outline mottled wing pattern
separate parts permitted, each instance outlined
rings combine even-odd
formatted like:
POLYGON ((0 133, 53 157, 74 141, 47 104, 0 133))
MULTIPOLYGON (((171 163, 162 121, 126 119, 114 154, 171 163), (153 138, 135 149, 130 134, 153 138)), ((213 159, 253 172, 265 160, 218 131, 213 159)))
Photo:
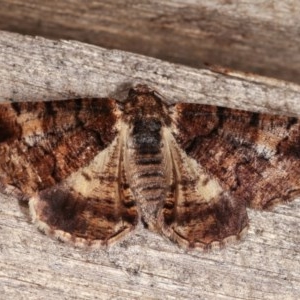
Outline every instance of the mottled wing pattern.
POLYGON ((28 195, 57 183, 88 162, 100 151, 107 147, 117 135, 116 124, 116 113, 111 113, 116 107, 114 100, 104 99, 94 99, 89 100, 73 100, 50 102, 40 102, 8 103, 0 105, 0 166, 1 170, 0 179, 1 184, 5 186, 12 185, 20 190, 23 194, 28 195), (102 114, 102 119, 97 117, 102 114))
POLYGON ((180 243, 205 248, 226 243, 227 239, 239 238, 241 234, 248 224, 246 210, 247 206, 254 208, 263 209, 269 208, 278 203, 293 200, 300 192, 300 135, 299 120, 293 117, 277 116, 261 114, 205 105, 180 103, 170 108, 173 121, 171 130, 174 137, 171 147, 173 151, 174 173, 179 183, 172 193, 173 200, 166 203, 162 211, 164 223, 164 233, 180 243), (201 197, 194 197, 196 190, 200 190, 201 197), (199 176, 191 175, 197 168, 199 176), (192 167, 184 167, 189 160, 192 167), (206 191, 214 191, 205 196, 206 191), (187 173, 187 177, 180 175, 187 173))
POLYGON ((159 221, 164 234, 184 247, 188 248, 193 247, 206 249, 210 248, 219 247, 229 241, 240 238, 247 228, 248 224, 248 220, 246 212, 246 207, 242 201, 235 201, 229 191, 224 189, 219 179, 208 171, 205 167, 198 163, 187 155, 181 148, 171 131, 167 130, 164 137, 169 149, 172 168, 172 172, 171 176, 172 180, 164 205, 160 212, 159 221))
POLYGON ((133 229, 139 221, 150 230, 161 233, 182 246, 206 249, 222 246, 229 241, 239 239, 245 232, 248 226, 247 208, 267 209, 278 203, 291 200, 300 194, 300 121, 296 118, 254 113, 212 106, 186 103, 168 105, 161 100, 155 92, 145 85, 138 85, 129 91, 127 99, 123 103, 110 99, 84 99, 37 103, 29 102, 0 105, 0 191, 13 194, 20 199, 28 200, 33 219, 40 229, 65 241, 71 241, 78 245, 96 245, 109 244, 133 229))
POLYGON ((27 199, 31 197, 30 204, 33 215, 40 228, 65 240, 72 239, 79 243, 85 238, 87 243, 96 240, 107 242, 123 231, 131 229, 136 222, 134 202, 128 189, 121 189, 119 185, 127 186, 122 167, 122 156, 118 120, 120 112, 115 99, 83 99, 49 102, 26 102, 0 105, 0 188, 2 192, 12 193, 20 199, 27 199))

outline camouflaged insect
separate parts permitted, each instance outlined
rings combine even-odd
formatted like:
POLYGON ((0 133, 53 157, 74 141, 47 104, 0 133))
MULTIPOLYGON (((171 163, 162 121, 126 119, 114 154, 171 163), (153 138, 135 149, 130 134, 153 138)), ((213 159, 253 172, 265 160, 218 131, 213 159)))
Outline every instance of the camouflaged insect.
POLYGON ((165 104, 156 93, 145 85, 138 85, 129 91, 127 99, 122 102, 109 98, 67 100, 63 101, 10 103, 0 104, 0 191, 15 195, 18 199, 28 200, 33 220, 42 231, 66 241, 71 241, 78 245, 103 245, 110 244, 134 229, 139 222, 151 231, 155 231, 188 248, 193 247, 205 249, 221 246, 230 241, 239 239, 247 229, 248 223, 246 208, 267 209, 278 203, 292 200, 300 194, 300 123, 298 118, 284 116, 261 114, 207 105, 182 103, 174 104, 165 104))

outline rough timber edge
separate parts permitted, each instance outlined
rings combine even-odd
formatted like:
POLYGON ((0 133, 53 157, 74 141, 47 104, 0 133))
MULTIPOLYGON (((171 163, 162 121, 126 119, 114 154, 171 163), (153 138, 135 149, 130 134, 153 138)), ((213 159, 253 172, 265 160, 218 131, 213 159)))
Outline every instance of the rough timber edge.
POLYGON ((0 58, 0 75, 1 80, 0 101, 24 101, 28 100, 41 101, 85 97, 101 97, 112 96, 121 100, 124 97, 115 97, 129 86, 139 83, 145 83, 159 92, 171 102, 183 102, 212 104, 254 111, 295 115, 300 115, 300 86, 292 83, 256 75, 254 80, 252 74, 239 72, 239 76, 235 77, 225 72, 213 72, 207 69, 197 69, 183 66, 144 56, 117 50, 110 50, 74 41, 54 41, 39 37, 33 37, 2 31, 0 35, 0 47, 2 51, 0 58), (7 61, 17 62, 15 64, 7 64, 7 61), (33 70, 32 74, 28 74, 28 69, 33 70), (272 84, 267 83, 268 79, 272 84))
POLYGON ((272 77, 268 77, 263 75, 259 75, 255 73, 239 71, 228 67, 224 67, 220 65, 211 65, 207 64, 208 70, 212 71, 212 72, 221 74, 225 76, 229 76, 232 77, 259 84, 263 84, 268 86, 279 87, 288 87, 296 91, 299 91, 299 84, 272 77))

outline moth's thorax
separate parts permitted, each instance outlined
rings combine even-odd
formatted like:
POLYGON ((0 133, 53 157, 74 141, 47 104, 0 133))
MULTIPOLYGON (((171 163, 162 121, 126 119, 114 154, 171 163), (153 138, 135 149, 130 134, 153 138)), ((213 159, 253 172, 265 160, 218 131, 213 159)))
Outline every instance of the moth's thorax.
POLYGON ((160 120, 163 125, 170 125, 170 118, 169 114, 168 107, 155 93, 154 91, 144 88, 144 86, 138 86, 135 88, 130 90, 128 97, 125 102, 123 112, 124 121, 132 125, 135 121, 143 119, 148 119, 146 120, 155 119, 160 120))

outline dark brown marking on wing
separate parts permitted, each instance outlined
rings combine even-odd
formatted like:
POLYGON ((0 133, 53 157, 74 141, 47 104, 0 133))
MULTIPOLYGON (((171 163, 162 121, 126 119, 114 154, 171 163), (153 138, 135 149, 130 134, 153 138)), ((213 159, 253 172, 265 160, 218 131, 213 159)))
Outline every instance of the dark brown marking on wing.
POLYGON ((234 201, 230 195, 224 193, 216 198, 212 198, 207 202, 194 198, 193 193, 194 184, 187 182, 185 187, 180 185, 176 188, 168 193, 162 211, 162 217, 163 221, 161 224, 162 232, 172 240, 187 248, 192 248, 194 247, 206 250, 211 248, 213 243, 215 247, 221 247, 230 240, 234 241, 242 237, 248 225, 248 219, 246 211, 246 204, 242 201, 234 201), (180 188, 182 192, 182 199, 178 199, 180 188))
POLYGON ((209 180, 207 177, 203 182, 202 180, 202 185, 205 186, 208 184, 209 180))
POLYGON ((210 106, 193 104, 178 104, 175 109, 178 115, 174 120, 178 132, 175 136, 181 147, 211 174, 219 179, 224 189, 230 192, 237 201, 245 200, 250 206, 258 208, 268 208, 276 203, 292 200, 295 196, 300 194, 300 124, 298 119, 289 117, 254 113, 225 108, 218 109, 210 106))
POLYGON ((107 164, 102 165, 101 156, 95 157, 86 168, 81 169, 60 183, 41 191, 37 197, 33 197, 30 201, 30 205, 34 215, 34 219, 40 229, 51 235, 53 235, 64 240, 72 240, 76 245, 80 244, 89 245, 94 243, 99 244, 109 244, 134 228, 138 221, 137 207, 125 175, 123 156, 118 138, 108 152, 109 158, 107 164))
POLYGON ((232 199, 227 199, 229 198, 224 196, 219 199, 217 203, 211 204, 205 204, 196 206, 192 203, 189 203, 190 205, 183 208, 177 208, 181 211, 177 215, 176 221, 178 226, 177 232, 180 232, 180 226, 184 229, 181 234, 183 237, 183 232, 186 233, 185 238, 190 242, 190 247, 194 247, 196 243, 204 243, 206 248, 211 243, 215 241, 222 242, 227 237, 234 236, 238 234, 247 226, 248 222, 245 206, 241 203, 235 202, 232 204, 232 199))
POLYGON ((79 99, 72 100, 49 102, 25 102, 14 104, 0 104, 0 166, 1 172, 0 179, 2 186, 13 185, 26 194, 30 195, 35 191, 44 189, 59 182, 75 171, 89 162, 97 153, 105 148, 110 144, 117 134, 116 124, 118 109, 114 99, 79 99))
POLYGON ((0 105, 0 143, 3 143, 11 140, 20 138, 21 134, 22 134, 22 130, 20 125, 16 123, 14 119, 15 113, 13 109, 12 111, 10 105, 4 104, 6 105, 0 105))
POLYGON ((260 124, 259 123, 260 118, 258 113, 252 113, 250 119, 249 126, 254 127, 256 127, 260 124))
POLYGON ((92 180, 91 176, 88 174, 84 172, 82 172, 82 174, 85 179, 85 180, 90 181, 92 180))
POLYGON ((10 104, 12 105, 11 106, 16 113, 17 116, 19 116, 21 112, 21 106, 18 102, 14 102, 10 104))
POLYGON ((300 159, 300 135, 299 131, 300 127, 299 123, 295 123, 294 121, 290 121, 294 124, 289 123, 288 125, 290 129, 288 130, 289 134, 280 141, 277 145, 276 149, 277 151, 277 155, 279 155, 289 157, 296 159, 300 159))
POLYGON ((298 120, 296 117, 288 117, 288 121, 286 125, 286 130, 290 130, 290 129, 293 125, 297 124, 298 120))
POLYGON ((179 114, 178 118, 176 118, 176 127, 181 133, 178 137, 181 143, 189 142, 189 145, 193 139, 199 136, 206 136, 210 134, 219 126, 222 119, 218 117, 218 107, 204 106, 198 107, 197 111, 193 110, 196 106, 193 104, 186 104, 179 104, 175 105, 175 109, 179 114), (190 126, 186 126, 187 123, 190 126))

